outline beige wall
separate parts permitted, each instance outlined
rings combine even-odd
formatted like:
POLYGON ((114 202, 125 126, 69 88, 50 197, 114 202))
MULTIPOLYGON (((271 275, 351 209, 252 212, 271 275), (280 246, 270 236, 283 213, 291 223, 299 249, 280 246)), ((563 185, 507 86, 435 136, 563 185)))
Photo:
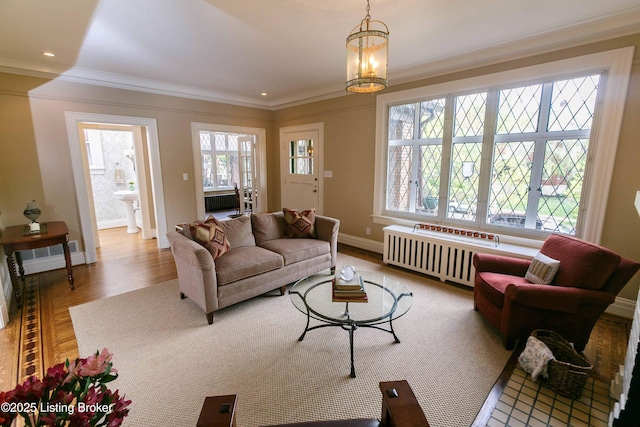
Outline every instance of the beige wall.
POLYGON ((63 220, 67 222, 72 240, 82 240, 65 118, 66 111, 152 118, 157 120, 159 146, 168 230, 177 223, 196 218, 196 206, 191 131, 191 122, 199 122, 247 126, 271 129, 270 111, 215 103, 63 82, 54 82, 43 79, 0 73, 0 207, 7 225, 24 223, 25 219, 22 215, 26 200, 36 199, 43 213, 41 220, 63 220), (189 173, 189 181, 183 181, 182 173, 189 173))
MULTIPOLYGON (((333 178, 325 178, 325 214, 341 219, 341 233, 379 241, 383 241, 382 226, 372 223, 375 137, 375 95, 352 95, 345 97, 274 111, 275 128, 321 121, 325 123, 325 170, 333 170, 333 178), (372 227, 372 236, 365 236, 365 227, 372 227)), ((633 206, 635 192, 640 189, 640 113, 640 33, 636 35, 508 62, 441 76, 405 84, 391 86, 385 92, 402 90, 528 66, 560 59, 628 46, 635 46, 635 55, 630 85, 616 159, 612 188, 608 201, 601 201, 608 204, 603 235, 602 244, 624 256, 640 261, 640 219, 633 206)), ((640 282, 640 272, 620 294, 622 298, 636 299, 640 282)))
MULTIPOLYGON (((324 213, 341 219, 341 233, 382 242, 382 227, 372 222, 375 131, 375 95, 351 95, 274 111, 69 83, 9 74, 0 74, 0 207, 5 225, 24 223, 22 212, 27 200, 36 199, 43 212, 42 220, 65 220, 70 228, 72 240, 80 240, 80 228, 64 112, 69 111, 155 118, 157 122, 168 228, 176 223, 196 218, 196 204, 193 177, 194 166, 191 145, 191 121, 266 128, 267 133, 268 210, 280 210, 279 127, 323 121, 325 128, 325 170, 333 171, 333 177, 325 179, 324 213), (186 172, 192 179, 183 182, 182 174, 186 172), (365 235, 365 227, 372 228, 372 236, 365 235)), ((552 53, 390 87, 387 91, 400 90, 515 68, 625 46, 636 46, 635 60, 616 161, 612 192, 607 202, 608 208, 602 244, 629 258, 640 260, 640 219, 632 206, 635 193, 640 187, 640 169, 636 164, 640 158, 640 38, 639 34, 552 53)), ((620 293, 623 298, 635 299, 640 285, 639 276, 620 293)))

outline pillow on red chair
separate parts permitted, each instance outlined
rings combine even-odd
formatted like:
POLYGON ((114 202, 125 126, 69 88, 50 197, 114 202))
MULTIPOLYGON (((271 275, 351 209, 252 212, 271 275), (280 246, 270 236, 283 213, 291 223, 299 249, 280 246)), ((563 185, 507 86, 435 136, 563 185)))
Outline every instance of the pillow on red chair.
POLYGON ((560 262, 541 253, 536 254, 531 263, 525 276, 525 279, 531 283, 548 285, 552 282, 560 266, 560 262))
POLYGON ((552 283, 556 285, 589 289, 599 289, 603 287, 620 262, 620 256, 605 248, 579 239, 563 235, 553 234, 545 240, 540 252, 549 257, 560 261, 560 267, 552 283))

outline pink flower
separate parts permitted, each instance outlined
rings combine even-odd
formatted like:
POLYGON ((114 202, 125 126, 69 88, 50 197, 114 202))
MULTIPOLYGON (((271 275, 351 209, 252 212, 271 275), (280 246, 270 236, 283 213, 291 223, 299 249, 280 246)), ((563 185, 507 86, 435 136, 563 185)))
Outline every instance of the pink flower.
POLYGON ((62 384, 67 384, 71 382, 72 380, 78 376, 82 365, 80 364, 78 360, 73 360, 75 361, 68 361, 67 366, 68 373, 62 384))
MULTIPOLYGON (((79 373, 82 376, 87 376, 94 377, 99 375, 105 373, 107 368, 111 361, 112 355, 105 347, 101 353, 88 357, 81 366, 79 373)), ((117 371, 113 370, 111 372, 115 373, 117 371)))

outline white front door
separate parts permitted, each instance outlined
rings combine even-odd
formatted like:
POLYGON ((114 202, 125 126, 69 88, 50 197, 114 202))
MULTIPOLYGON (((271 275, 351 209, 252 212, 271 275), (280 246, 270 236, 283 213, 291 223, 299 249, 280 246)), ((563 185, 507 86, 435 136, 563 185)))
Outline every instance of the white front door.
POLYGON ((315 208, 317 213, 322 214, 323 206, 322 188, 323 188, 321 175, 322 167, 323 123, 316 123, 307 125, 283 128, 280 129, 281 150, 281 198, 282 206, 290 209, 305 210, 315 208))

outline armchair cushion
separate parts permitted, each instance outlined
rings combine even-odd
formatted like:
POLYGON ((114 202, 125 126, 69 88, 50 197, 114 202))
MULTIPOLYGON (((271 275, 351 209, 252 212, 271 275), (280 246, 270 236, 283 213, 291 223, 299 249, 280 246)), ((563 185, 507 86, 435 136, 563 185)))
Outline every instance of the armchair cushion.
POLYGON ((599 289, 603 287, 620 262, 621 257, 608 249, 595 245, 591 243, 567 236, 553 234, 545 240, 540 252, 549 257, 560 261, 560 267, 552 283, 561 286, 574 287, 590 289, 599 289))
POLYGON ((477 279, 475 285, 478 288, 477 291, 482 293, 486 299, 490 301, 494 305, 498 307, 503 307, 505 294, 508 285, 513 284, 527 284, 532 285, 523 277, 491 272, 481 272, 477 274, 477 279))
POLYGON ((555 276, 560 266, 560 261, 551 258, 538 252, 533 259, 524 278, 529 282, 539 284, 550 284, 555 276))

